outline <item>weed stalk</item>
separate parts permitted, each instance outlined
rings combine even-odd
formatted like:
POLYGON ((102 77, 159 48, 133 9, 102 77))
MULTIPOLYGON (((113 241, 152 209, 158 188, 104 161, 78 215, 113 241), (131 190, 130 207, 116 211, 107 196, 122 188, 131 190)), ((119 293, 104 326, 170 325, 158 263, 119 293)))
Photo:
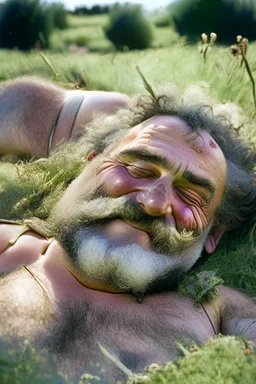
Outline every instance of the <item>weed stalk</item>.
POLYGON ((201 46, 200 53, 203 54, 204 63, 206 63, 207 52, 209 48, 209 47, 213 45, 217 38, 217 34, 213 32, 212 32, 209 37, 209 40, 207 34, 203 33, 201 35, 201 46))
POLYGON ((256 96, 255 83, 250 66, 246 56, 249 44, 248 39, 243 37, 239 34, 236 39, 237 39, 237 43, 231 46, 231 53, 234 57, 239 55, 243 58, 241 58, 241 64, 240 66, 241 68, 244 62, 245 66, 245 67, 251 82, 252 86, 252 90, 254 103, 255 110, 256 112, 256 96))

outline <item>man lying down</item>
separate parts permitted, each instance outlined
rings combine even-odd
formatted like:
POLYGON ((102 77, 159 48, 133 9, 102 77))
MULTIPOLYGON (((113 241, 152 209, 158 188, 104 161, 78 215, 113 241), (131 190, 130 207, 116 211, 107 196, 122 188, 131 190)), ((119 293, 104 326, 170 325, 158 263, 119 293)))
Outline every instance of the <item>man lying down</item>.
MULTIPOLYGON (((241 293, 222 286, 218 287, 219 295, 197 307, 192 300, 177 293, 174 288, 185 272, 191 268, 204 250, 209 254, 214 252, 223 233, 242 227, 256 216, 256 189, 253 179, 254 155, 244 144, 234 137, 225 121, 214 117, 201 106, 189 107, 182 105, 171 90, 157 97, 143 96, 132 104, 132 108, 119 110, 115 115, 99 118, 86 123, 86 132, 75 142, 61 145, 48 159, 37 161, 51 164, 64 154, 67 164, 73 161, 71 148, 76 147, 76 155, 87 159, 80 174, 68 187, 57 202, 49 206, 46 223, 30 220, 22 222, 22 217, 14 217, 18 222, 2 221, 0 228, 0 268, 2 275, 0 286, 0 333, 15 345, 27 340, 38 348, 46 348, 57 363, 58 369, 73 378, 79 377, 83 372, 97 372, 98 362, 105 372, 105 380, 110 383, 124 378, 123 373, 102 354, 99 344, 133 372, 140 372, 147 365, 176 359, 181 354, 177 344, 190 340, 200 344, 219 333, 226 335, 237 335, 256 341, 256 305, 241 293)), ((8 204, 7 199, 1 198, 0 207, 8 204)), ((27 123, 27 128, 33 130, 33 119, 27 123)), ((44 204, 48 196, 42 195, 40 204, 44 204)), ((64 188, 62 178, 57 188, 64 188)), ((2 184, 2 197, 6 195, 2 184)), ((43 154, 38 147, 38 156, 43 154)), ((11 135, 8 139, 11 149, 11 135)))

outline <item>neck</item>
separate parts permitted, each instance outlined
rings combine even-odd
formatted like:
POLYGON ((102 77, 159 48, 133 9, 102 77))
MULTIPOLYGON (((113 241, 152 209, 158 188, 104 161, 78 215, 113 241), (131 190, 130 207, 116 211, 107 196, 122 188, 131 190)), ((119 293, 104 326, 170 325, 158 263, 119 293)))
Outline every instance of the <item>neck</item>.
POLYGON ((33 274, 42 288, 46 293, 51 302, 55 303, 69 300, 74 301, 80 301, 88 299, 96 300, 105 303, 114 301, 118 303, 120 299, 123 303, 123 300, 130 302, 133 301, 132 296, 126 293, 117 293, 105 292, 98 287, 89 287, 82 284, 70 271, 70 264, 67 259, 66 253, 58 241, 54 240, 50 244, 45 254, 34 263, 28 267, 31 274, 33 274))

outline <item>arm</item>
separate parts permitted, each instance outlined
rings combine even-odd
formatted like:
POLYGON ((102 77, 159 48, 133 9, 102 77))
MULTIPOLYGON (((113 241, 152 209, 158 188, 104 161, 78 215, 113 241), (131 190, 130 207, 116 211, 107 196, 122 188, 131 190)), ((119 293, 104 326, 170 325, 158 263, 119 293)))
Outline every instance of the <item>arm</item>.
POLYGON ((256 342, 256 304, 250 299, 246 296, 237 291, 224 287, 220 287, 221 295, 220 301, 221 327, 221 332, 224 334, 239 336, 256 342))
POLYGON ((39 156, 45 156, 47 149, 47 143, 50 130, 56 119, 59 111, 63 103, 65 95, 62 89, 46 81, 36 80, 32 78, 22 78, 5 83, 0 90, 0 155, 11 154, 21 155, 26 154, 39 156))
POLYGON ((65 140, 78 135, 80 133, 86 128, 86 124, 90 123, 97 114, 101 113, 108 115, 120 108, 124 108, 128 106, 129 99, 126 95, 116 92, 92 91, 87 91, 78 90, 74 91, 66 91, 63 105, 55 125, 53 127, 50 136, 51 136, 48 148, 48 154, 52 149, 53 151, 60 140, 65 140))
POLYGON ((12 81, 6 83, 0 91, 0 155, 11 154, 15 154, 19 155, 26 154, 41 157, 46 157, 49 151, 49 141, 52 133, 50 150, 54 149, 59 141, 66 140, 82 131, 84 126, 92 120, 93 116, 96 112, 111 113, 118 108, 127 106, 128 99, 125 95, 115 92, 89 91, 67 91, 47 81, 30 78, 23 78, 12 81), (79 93, 82 97, 77 102, 77 106, 72 107, 73 100, 76 99, 79 93))

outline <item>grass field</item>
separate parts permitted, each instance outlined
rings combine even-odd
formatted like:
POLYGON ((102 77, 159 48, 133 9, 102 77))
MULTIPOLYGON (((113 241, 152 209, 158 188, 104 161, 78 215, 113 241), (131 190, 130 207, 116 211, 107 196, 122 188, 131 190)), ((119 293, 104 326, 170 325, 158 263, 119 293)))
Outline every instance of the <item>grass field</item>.
MULTIPOLYGON (((172 82, 183 89, 192 84, 199 85, 217 101, 222 102, 233 102, 242 107, 244 112, 250 117, 254 115, 251 83, 245 68, 240 68, 240 59, 231 56, 229 47, 221 47, 216 44, 209 50, 205 64, 197 46, 186 43, 184 38, 179 38, 176 32, 167 27, 161 28, 154 28, 154 39, 152 48, 141 51, 115 52, 113 45, 105 38, 103 27, 107 22, 107 16, 98 16, 80 17, 70 16, 70 29, 62 31, 56 31, 52 37, 52 49, 44 52, 54 68, 55 74, 45 63, 39 53, 34 51, 25 54, 17 51, 0 51, 0 81, 25 75, 34 75, 60 82, 69 87, 74 86, 76 74, 80 74, 85 78, 88 89, 116 90, 130 95, 144 91, 142 82, 136 71, 137 64, 151 84, 156 85, 172 82), (68 52, 68 44, 81 36, 86 38, 90 54, 68 52)), ((248 59, 253 72, 256 68, 256 42, 249 46, 248 59)))
MULTIPOLYGON (((244 117, 243 126, 240 131, 245 140, 249 138, 252 145, 256 146, 255 113, 254 103, 252 95, 252 84, 244 67, 240 67, 240 58, 232 57, 228 47, 220 46, 216 43, 208 52, 205 64, 197 46, 188 44, 184 38, 180 38, 176 32, 167 27, 159 28, 152 26, 155 35, 152 48, 142 51, 115 52, 113 46, 105 37, 103 29, 107 22, 107 16, 100 16, 80 17, 70 16, 70 29, 62 31, 56 31, 52 37, 52 49, 43 53, 51 65, 47 64, 38 51, 27 53, 12 51, 0 50, 0 81, 11 79, 24 75, 37 76, 54 81, 68 88, 75 88, 79 76, 85 80, 87 89, 94 89, 118 91, 131 95, 145 91, 142 80, 135 67, 138 66, 150 84, 155 87, 167 82, 172 83, 184 90, 188 87, 197 91, 197 95, 212 103, 233 103, 242 108, 242 113, 244 117), (68 45, 81 37, 86 37, 89 54, 68 52, 68 45)), ((223 278, 226 284, 242 289, 252 296, 256 298, 256 228, 252 227, 250 233, 242 232, 224 240, 218 251, 212 256, 201 261, 196 270, 217 270, 218 275, 223 278)), ((256 80, 256 42, 249 45, 248 60, 254 77, 256 80)), ((168 379, 159 378, 155 379, 150 383, 169 383, 168 379)), ((189 383, 203 383, 197 381, 179 381, 180 384, 189 383)), ((173 373, 172 380, 178 378, 173 373)), ((215 383, 215 381, 205 381, 205 383, 215 383)), ((226 384, 226 380, 217 382, 226 384)), ((213 357, 209 357, 208 364, 213 357)))

